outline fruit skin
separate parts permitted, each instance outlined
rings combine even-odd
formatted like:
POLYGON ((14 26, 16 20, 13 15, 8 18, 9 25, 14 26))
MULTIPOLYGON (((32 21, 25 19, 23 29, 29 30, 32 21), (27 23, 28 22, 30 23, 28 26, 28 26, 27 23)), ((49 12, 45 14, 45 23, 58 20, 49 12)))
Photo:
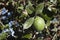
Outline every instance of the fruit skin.
POLYGON ((34 27, 35 27, 37 31, 42 31, 44 29, 45 23, 44 19, 38 16, 37 15, 34 21, 34 27))

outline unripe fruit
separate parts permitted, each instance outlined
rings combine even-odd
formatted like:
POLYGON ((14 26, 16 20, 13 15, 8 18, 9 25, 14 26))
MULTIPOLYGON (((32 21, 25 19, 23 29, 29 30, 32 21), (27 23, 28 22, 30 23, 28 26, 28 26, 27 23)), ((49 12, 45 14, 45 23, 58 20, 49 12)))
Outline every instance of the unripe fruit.
POLYGON ((34 21, 34 27, 35 27, 37 31, 42 31, 44 29, 45 23, 44 19, 38 16, 37 16, 34 21))

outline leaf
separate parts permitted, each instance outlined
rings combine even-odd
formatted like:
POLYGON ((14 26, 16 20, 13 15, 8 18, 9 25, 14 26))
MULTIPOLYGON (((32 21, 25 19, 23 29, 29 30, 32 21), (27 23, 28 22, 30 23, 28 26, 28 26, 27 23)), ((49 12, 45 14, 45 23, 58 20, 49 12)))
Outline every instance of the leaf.
POLYGON ((52 11, 55 13, 57 13, 57 9, 56 8, 52 8, 52 11))
POLYGON ((22 4, 17 8, 17 12, 20 13, 22 12, 20 11, 24 9, 24 8, 22 4))
POLYGON ((34 13, 33 12, 30 8, 26 8, 27 12, 30 14, 34 13))
POLYGON ((23 36, 21 37, 23 38, 28 38, 28 39, 32 38, 32 34, 30 33, 31 34, 27 34, 23 36))
POLYGON ((27 29, 30 28, 34 21, 34 17, 27 19, 23 25, 23 29, 27 29))
POLYGON ((42 14, 44 13, 40 14, 44 19, 48 21, 49 20, 51 20, 51 17, 48 17, 47 14, 42 14))
POLYGON ((36 13, 38 14, 42 13, 44 7, 44 3, 40 3, 42 4, 38 4, 36 8, 36 13))
POLYGON ((24 6, 23 8, 23 5, 22 5, 17 8, 23 10, 24 6))
POLYGON ((6 39, 6 38, 8 34, 3 32, 0 34, 0 40, 6 39))
POLYGON ((46 26, 50 26, 51 22, 50 24, 50 21, 47 21, 46 24, 46 26))
POLYGON ((28 1, 28 6, 32 6, 33 4, 32 5, 31 1, 28 1))
POLYGON ((51 7, 55 5, 50 5, 48 8, 48 10, 52 12, 57 13, 57 9, 53 7, 51 7))
POLYGON ((32 14, 34 10, 34 7, 32 6, 26 6, 26 9, 29 14, 32 14))
POLYGON ((32 5, 31 1, 28 1, 28 5, 26 5, 26 9, 29 14, 32 14, 34 10, 33 3, 32 5))

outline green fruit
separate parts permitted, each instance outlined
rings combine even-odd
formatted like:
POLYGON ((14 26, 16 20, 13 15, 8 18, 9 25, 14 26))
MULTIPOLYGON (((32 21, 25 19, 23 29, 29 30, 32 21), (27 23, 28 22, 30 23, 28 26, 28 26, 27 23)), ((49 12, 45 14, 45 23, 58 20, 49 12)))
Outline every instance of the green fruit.
POLYGON ((34 21, 34 27, 35 27, 37 31, 42 31, 44 29, 45 23, 44 19, 38 16, 37 16, 34 21))

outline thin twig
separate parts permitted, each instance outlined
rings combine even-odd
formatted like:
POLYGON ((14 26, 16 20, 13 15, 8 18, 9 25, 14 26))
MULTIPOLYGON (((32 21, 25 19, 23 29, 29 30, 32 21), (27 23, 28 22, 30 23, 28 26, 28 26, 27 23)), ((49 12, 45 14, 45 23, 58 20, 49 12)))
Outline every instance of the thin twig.
POLYGON ((0 19, 0 23, 4 28, 5 26, 1 21, 0 19))
POLYGON ((54 35, 52 40, 56 40, 57 36, 57 34, 54 35))

